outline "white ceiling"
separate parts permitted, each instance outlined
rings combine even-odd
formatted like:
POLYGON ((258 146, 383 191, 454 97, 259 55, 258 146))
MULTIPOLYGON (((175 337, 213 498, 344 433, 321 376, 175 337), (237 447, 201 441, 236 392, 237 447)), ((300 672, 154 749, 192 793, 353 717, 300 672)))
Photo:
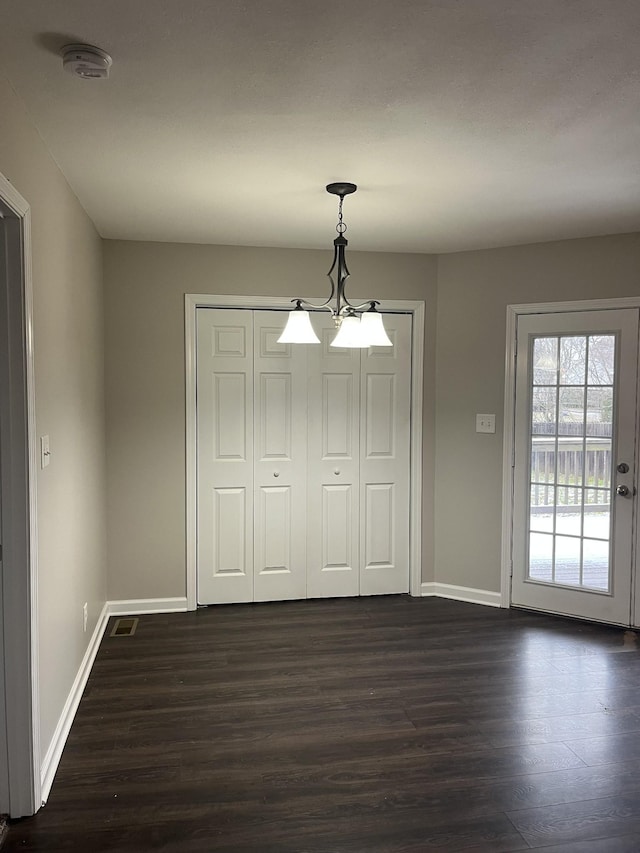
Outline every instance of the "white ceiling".
POLYGON ((0 7, 0 62, 66 177, 102 235, 108 238, 269 246, 328 247, 335 234, 336 199, 324 192, 324 184, 336 180, 355 181, 361 189, 344 202, 351 249, 440 252, 640 230, 640 2, 634 0, 202 0, 2 0, 0 7), (58 49, 77 40, 94 44, 111 53, 114 63, 109 81, 83 81, 63 72, 58 49))

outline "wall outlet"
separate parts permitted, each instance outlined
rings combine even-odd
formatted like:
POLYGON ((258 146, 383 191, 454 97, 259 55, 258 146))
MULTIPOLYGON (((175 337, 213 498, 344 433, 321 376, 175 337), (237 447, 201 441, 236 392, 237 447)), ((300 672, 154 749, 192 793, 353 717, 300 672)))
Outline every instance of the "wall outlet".
POLYGON ((83 606, 83 629, 85 633, 87 629, 88 617, 88 604, 86 601, 83 606))
POLYGON ((496 418, 495 414, 476 414, 476 433, 495 433, 496 429, 496 418))

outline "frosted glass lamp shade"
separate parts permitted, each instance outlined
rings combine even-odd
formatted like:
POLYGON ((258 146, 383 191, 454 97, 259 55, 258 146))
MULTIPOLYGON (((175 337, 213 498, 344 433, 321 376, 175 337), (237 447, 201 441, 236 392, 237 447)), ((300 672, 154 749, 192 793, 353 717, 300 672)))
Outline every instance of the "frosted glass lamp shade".
POLYGON ((361 321, 355 314, 344 316, 336 336, 330 344, 332 347, 359 348, 367 347, 369 345, 363 342, 361 331, 361 321))
POLYGON ((313 329, 308 312, 300 308, 296 308, 289 313, 286 326, 282 333, 278 339, 278 343, 321 343, 313 329))
POLYGON ((365 346, 393 346, 392 342, 389 338, 384 327, 382 315, 374 310, 369 310, 362 314, 361 321, 361 329, 362 339, 366 342, 365 346))

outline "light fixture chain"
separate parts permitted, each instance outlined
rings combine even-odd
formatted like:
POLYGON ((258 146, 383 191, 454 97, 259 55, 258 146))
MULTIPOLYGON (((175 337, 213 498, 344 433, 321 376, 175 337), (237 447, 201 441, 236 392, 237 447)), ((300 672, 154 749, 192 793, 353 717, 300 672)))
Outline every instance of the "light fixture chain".
POLYGON ((336 227, 336 231, 341 235, 345 233, 347 229, 347 225, 343 221, 343 206, 344 196, 341 195, 339 200, 338 221, 336 227))

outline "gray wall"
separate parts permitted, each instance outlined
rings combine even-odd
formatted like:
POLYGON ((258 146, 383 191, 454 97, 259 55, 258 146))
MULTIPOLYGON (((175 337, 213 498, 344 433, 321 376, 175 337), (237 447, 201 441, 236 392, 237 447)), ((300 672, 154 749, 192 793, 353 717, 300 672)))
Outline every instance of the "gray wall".
POLYGON ((436 581, 495 591, 500 590, 501 494, 506 326, 506 305, 514 304, 631 296, 640 296, 640 234, 630 234, 446 255, 438 258, 436 421, 435 553, 436 581), (496 435, 475 434, 475 413, 497 413, 496 435))
MULTIPOLYGON (((423 579, 495 591, 500 589, 501 499, 506 306, 510 304, 640 295, 640 235, 632 234, 445 255, 435 259, 431 256, 350 253, 353 292, 363 291, 387 298, 425 299, 426 305, 423 579), (496 435, 475 434, 475 413, 496 413, 496 435)), ((105 241, 105 287, 108 465, 108 535, 109 599, 183 596, 185 592, 184 363, 183 298, 184 292, 288 296, 323 292, 330 252, 105 241)))
MULTIPOLYGON (((108 478, 108 555, 110 600, 185 596, 185 393, 184 370, 184 293, 197 293, 290 296, 322 296, 328 286, 326 275, 333 251, 279 249, 105 241, 106 390, 108 478)), ((435 259, 429 256, 350 252, 350 293, 380 298, 426 300, 424 502, 424 578, 433 580, 433 471, 435 303, 435 259)))
POLYGON ((10 86, 0 76, 0 115, 3 121, 0 136, 0 170, 31 206, 34 307, 34 333, 37 435, 50 434, 51 465, 37 474, 39 579, 38 584, 41 727, 41 749, 44 757, 106 597, 105 522, 105 471, 102 252, 101 241, 10 86), (83 633, 82 606, 85 601, 89 604, 88 632, 83 633))

